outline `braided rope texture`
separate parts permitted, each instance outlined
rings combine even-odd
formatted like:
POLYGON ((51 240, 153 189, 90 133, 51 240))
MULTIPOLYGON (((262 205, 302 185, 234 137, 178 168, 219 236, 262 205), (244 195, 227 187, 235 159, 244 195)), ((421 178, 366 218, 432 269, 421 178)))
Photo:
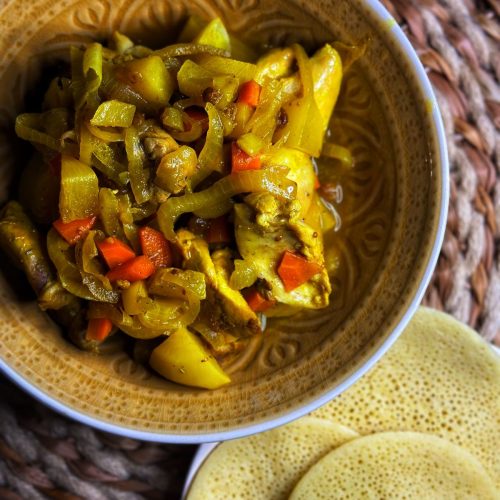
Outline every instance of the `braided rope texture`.
MULTIPOLYGON (((417 51, 435 89, 444 120, 450 157, 451 197, 446 236, 437 268, 424 300, 425 304, 448 312, 479 331, 485 338, 500 345, 500 112, 500 0, 381 0, 402 27, 417 51)), ((34 499, 95 500, 180 499, 182 484, 195 448, 191 446, 159 445, 102 433, 62 417, 34 401, 9 383, 0 378, 0 498, 6 500, 34 499)))
POLYGON ((500 1, 492 0, 488 3, 465 0, 396 0, 383 2, 406 32, 427 70, 437 96, 444 122, 450 159, 451 195, 446 235, 438 265, 424 300, 425 305, 446 311, 477 330, 488 340, 500 344, 500 256, 499 252, 500 204, 500 25, 498 21, 500 1))

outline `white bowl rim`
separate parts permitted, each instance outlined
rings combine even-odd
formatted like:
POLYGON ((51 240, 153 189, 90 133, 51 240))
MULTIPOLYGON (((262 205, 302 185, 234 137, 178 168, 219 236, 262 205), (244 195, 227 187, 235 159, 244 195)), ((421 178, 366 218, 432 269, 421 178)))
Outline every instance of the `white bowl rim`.
POLYGON ((239 438, 262 432, 286 424, 315 410, 337 396, 353 384, 374 366, 398 338, 416 311, 430 281, 439 256, 446 228, 449 194, 449 182, 448 157, 444 127, 433 89, 423 66, 409 41, 395 20, 378 0, 365 0, 366 5, 372 12, 380 23, 390 27, 390 33, 404 53, 408 60, 419 84, 420 90, 428 102, 432 102, 432 121, 438 145, 439 157, 438 165, 442 180, 442 195, 439 210, 439 220, 434 244, 421 281, 412 301, 398 324, 379 348, 369 359, 343 382, 308 404, 279 416, 265 421, 239 428, 216 432, 184 435, 136 430, 99 420, 71 408, 56 400, 40 389, 32 385, 4 361, 0 358, 0 368, 5 375, 33 397, 60 414, 102 431, 144 441, 178 444, 191 444, 210 443, 239 438))
POLYGON ((206 443, 199 445, 190 465, 187 476, 186 476, 182 493, 181 499, 184 500, 188 493, 190 487, 193 481, 195 476, 205 461, 220 443, 218 441, 213 443, 206 443))

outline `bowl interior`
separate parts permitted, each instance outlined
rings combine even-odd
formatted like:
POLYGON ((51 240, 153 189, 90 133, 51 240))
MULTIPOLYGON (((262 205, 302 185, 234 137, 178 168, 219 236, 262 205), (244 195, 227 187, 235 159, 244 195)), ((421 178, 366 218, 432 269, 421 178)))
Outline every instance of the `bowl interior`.
POLYGON ((178 441, 208 439, 208 435, 235 435, 295 411, 335 390, 363 365, 388 338, 406 312, 423 279, 437 235, 443 191, 440 154, 433 119, 435 103, 422 90, 411 66, 391 31, 392 23, 380 21, 364 1, 212 0, 178 1, 130 0, 29 0, 3 3, 0 9, 0 90, 0 202, 8 199, 30 150, 13 136, 13 122, 17 113, 36 109, 42 86, 67 56, 68 46, 95 40, 104 41, 117 29, 144 44, 159 47, 172 41, 189 12, 208 18, 220 16, 232 31, 253 44, 283 45, 298 41, 311 49, 333 39, 355 44, 367 40, 367 53, 346 76, 346 83, 335 115, 338 119, 336 141, 349 145, 357 158, 357 168, 338 173, 344 200, 337 206, 344 226, 328 243, 337 251, 340 266, 333 279, 332 305, 324 311, 271 321, 265 335, 254 339, 239 357, 226 363, 235 383, 213 392, 185 388, 162 380, 123 353, 99 357, 80 351, 62 339, 56 325, 39 309, 17 273, 4 260, 0 281, 2 331, 0 335, 0 361, 42 398, 59 408, 64 407, 72 414, 115 431, 142 433, 141 437, 178 441))

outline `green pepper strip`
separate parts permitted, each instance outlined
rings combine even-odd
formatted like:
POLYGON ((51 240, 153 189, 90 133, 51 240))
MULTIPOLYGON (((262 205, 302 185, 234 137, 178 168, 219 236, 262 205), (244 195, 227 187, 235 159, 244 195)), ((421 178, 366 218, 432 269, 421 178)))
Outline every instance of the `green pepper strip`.
POLYGON ((81 274, 83 283, 87 286, 96 299, 103 302, 117 303, 120 297, 118 292, 114 291, 110 282, 104 274, 104 270, 98 258, 98 252, 95 240, 96 236, 104 239, 105 235, 101 232, 93 231, 89 231, 86 237, 77 244, 75 248, 75 258, 81 274))
POLYGON ((183 117, 186 123, 190 123, 189 124, 191 128, 188 130, 178 132, 176 131, 171 131, 170 134, 176 141, 183 142, 193 142, 200 138, 203 134, 203 129, 200 121, 192 119, 187 113, 183 113, 183 117))
POLYGON ((121 222, 125 235, 132 247, 136 252, 139 250, 139 244, 138 240, 137 227, 134 223, 134 220, 131 203, 128 194, 118 195, 119 213, 119 218, 121 222))
POLYGON ((254 79, 257 67, 253 64, 241 61, 234 58, 223 58, 216 56, 204 56, 199 59, 199 63, 202 67, 219 75, 229 75, 238 78, 240 82, 246 82, 254 79))
POLYGON ((88 122, 86 122, 85 125, 89 132, 94 136, 102 141, 106 143, 115 142, 123 142, 124 138, 123 131, 102 128, 95 126, 88 122))
POLYGON ((172 298, 184 298, 183 291, 188 290, 192 292, 200 301, 206 298, 206 290, 205 275, 201 272, 190 270, 180 270, 176 268, 159 268, 148 283, 148 292, 154 295, 159 295, 172 298))
POLYGON ((200 301, 206 298, 206 287, 204 274, 197 271, 172 269, 159 269, 150 281, 148 287, 149 293, 167 297, 169 301, 164 299, 144 300, 146 310, 138 315, 140 323, 149 328, 156 328, 160 325, 165 328, 172 330, 191 324, 198 316, 200 309, 200 301), (187 301, 187 305, 181 303, 187 301))
POLYGON ((295 148, 305 152, 310 155, 316 157, 320 155, 323 139, 322 129, 318 131, 316 127, 311 127, 312 122, 321 124, 323 120, 315 101, 311 66, 310 61, 303 48, 299 45, 295 44, 293 47, 299 69, 300 77, 302 85, 302 96, 295 102, 286 108, 288 115, 288 122, 280 132, 280 136, 284 139, 285 144, 289 147, 295 148))
POLYGON ((81 162, 87 165, 91 165, 92 161, 92 156, 94 152, 98 147, 100 145, 101 141, 92 134, 86 126, 82 126, 80 130, 80 145, 79 158, 81 162))
POLYGON ((210 45, 187 43, 183 44, 174 44, 155 51, 152 53, 164 59, 176 57, 191 56, 201 54, 206 54, 226 57, 230 57, 230 52, 210 45))
POLYGON ((83 73, 83 52, 75 46, 71 46, 70 50, 71 68, 71 87, 73 94, 73 98, 75 105, 75 126, 78 134, 79 132, 78 128, 80 123, 80 117, 82 105, 84 102, 84 96, 86 89, 85 77, 83 73))
POLYGON ((103 62, 102 45, 98 43, 91 43, 86 49, 83 55, 82 66, 83 64, 83 75, 86 82, 85 91, 82 96, 82 100, 77 103, 77 108, 81 108, 87 103, 91 110, 95 110, 99 103, 98 90, 102 81, 102 66, 103 62))
MULTIPOLYGON (((224 177, 205 190, 200 192, 187 194, 183 196, 170 198, 160 206, 157 215, 159 225, 166 238, 171 241, 176 241, 174 229, 175 220, 183 213, 192 212, 208 207, 217 207, 220 203, 225 207, 224 202, 233 195, 249 192, 260 192, 267 191, 281 198, 289 200, 295 198, 296 184, 286 178, 286 169, 279 166, 265 169, 239 172, 224 177)), ((224 212, 216 215, 217 216, 223 215, 224 212)))
POLYGON ((119 216, 119 200, 115 193, 109 188, 100 188, 99 193, 99 217, 106 233, 108 235, 116 237, 121 240, 125 240, 125 236, 119 216))
POLYGON ((43 126, 43 130, 55 139, 60 139, 62 135, 70 129, 70 122, 72 118, 68 109, 59 107, 48 110, 41 115, 43 126))
POLYGON ((90 301, 95 300, 94 296, 82 282, 82 278, 79 270, 74 261, 73 255, 73 248, 62 238, 58 234, 52 227, 47 234, 47 248, 49 256, 56 269, 60 281, 63 287, 71 293, 76 296, 90 301))
POLYGON ((313 91, 313 85, 312 74, 310 66, 310 61, 302 46, 294 43, 293 48, 299 69, 301 79, 303 88, 303 93, 306 97, 312 95, 313 91))
POLYGON ((265 143, 269 144, 273 137, 277 124, 276 117, 283 103, 284 95, 281 89, 281 84, 277 81, 271 81, 263 87, 259 103, 254 113, 246 125, 245 130, 246 133, 251 132, 262 139, 265 143))
POLYGON ((199 169, 191 180, 193 188, 195 187, 203 180, 214 171, 222 172, 224 167, 223 150, 224 131, 222 121, 216 108, 210 103, 206 103, 206 109, 209 120, 209 125, 204 146, 199 155, 198 159, 199 169))
POLYGON ((152 195, 152 190, 148 183, 148 170, 144 169, 142 156, 143 154, 137 129, 134 125, 126 129, 125 134, 125 145, 127 157, 131 188, 137 203, 141 204, 151 199, 152 195))
POLYGON ((131 208, 131 212, 133 217, 134 222, 140 221, 148 217, 152 217, 156 213, 158 206, 158 202, 154 200, 150 200, 150 201, 140 206, 135 206, 131 208))
POLYGON ((232 209, 234 204, 233 200, 229 198, 220 202, 216 204, 203 207, 195 211, 195 215, 201 218, 206 219, 213 219, 230 212, 232 209))
POLYGON ((128 175, 127 168, 115 159, 115 154, 112 148, 106 144, 101 142, 97 146, 93 151, 92 166, 104 174, 109 179, 119 186, 125 186, 128 181, 128 175))
POLYGON ((60 141, 52 137, 48 134, 40 131, 43 119, 41 114, 27 113, 17 116, 15 124, 15 131, 18 137, 36 144, 40 144, 57 151, 62 152, 62 146, 60 141))
POLYGON ((154 299, 147 307, 146 311, 138 315, 139 321, 147 328, 161 328, 172 332, 183 326, 186 326, 192 323, 198 315, 200 310, 200 302, 193 293, 186 289, 185 299, 187 299, 187 304, 177 299, 154 299))

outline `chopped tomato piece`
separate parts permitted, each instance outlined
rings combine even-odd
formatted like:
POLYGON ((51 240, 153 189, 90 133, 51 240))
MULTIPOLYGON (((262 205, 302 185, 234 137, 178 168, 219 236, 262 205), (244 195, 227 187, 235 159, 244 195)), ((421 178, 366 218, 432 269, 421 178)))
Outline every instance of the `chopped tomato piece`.
POLYGON ((138 229, 139 239, 143 254, 149 258, 157 268, 160 267, 168 267, 172 266, 172 251, 169 243, 161 232, 147 226, 145 226, 138 229))
POLYGON ((82 219, 78 219, 65 223, 60 219, 53 222, 53 226, 60 235, 71 245, 75 244, 84 236, 91 230, 96 220, 96 216, 86 218, 82 219))
POLYGON ((228 243, 232 241, 232 235, 230 226, 226 216, 223 216, 210 220, 206 234, 206 241, 209 243, 228 243))
POLYGON ((120 240, 114 237, 109 237, 97 243, 97 246, 108 267, 111 269, 123 264, 136 256, 135 252, 126 244, 120 240))
POLYGON ((118 280, 122 280, 132 282, 148 278, 150 276, 154 273, 156 269, 154 263, 146 256, 142 255, 133 258, 125 263, 110 270, 106 275, 109 280, 113 282, 118 280))
POLYGON ((285 290, 289 292, 295 289, 309 280, 313 276, 321 272, 322 266, 314 262, 308 261, 305 257, 287 250, 284 253, 277 271, 283 283, 285 290))
POLYGON ((261 87, 258 83, 253 80, 244 83, 240 86, 238 94, 237 102, 242 102, 256 108, 257 104, 258 105, 260 97, 261 87))
POLYGON ((243 295, 249 306, 254 312, 264 312, 275 304, 275 301, 267 299, 260 294, 257 290, 253 288, 243 293, 243 295))
POLYGON ((93 318, 89 320, 86 335, 87 340, 102 341, 106 339, 110 333, 113 327, 112 323, 109 319, 105 318, 93 318))
POLYGON ((232 172, 238 172, 246 170, 257 170, 261 168, 261 160, 259 155, 255 156, 251 156, 246 153, 238 146, 236 142, 232 142, 232 172))

